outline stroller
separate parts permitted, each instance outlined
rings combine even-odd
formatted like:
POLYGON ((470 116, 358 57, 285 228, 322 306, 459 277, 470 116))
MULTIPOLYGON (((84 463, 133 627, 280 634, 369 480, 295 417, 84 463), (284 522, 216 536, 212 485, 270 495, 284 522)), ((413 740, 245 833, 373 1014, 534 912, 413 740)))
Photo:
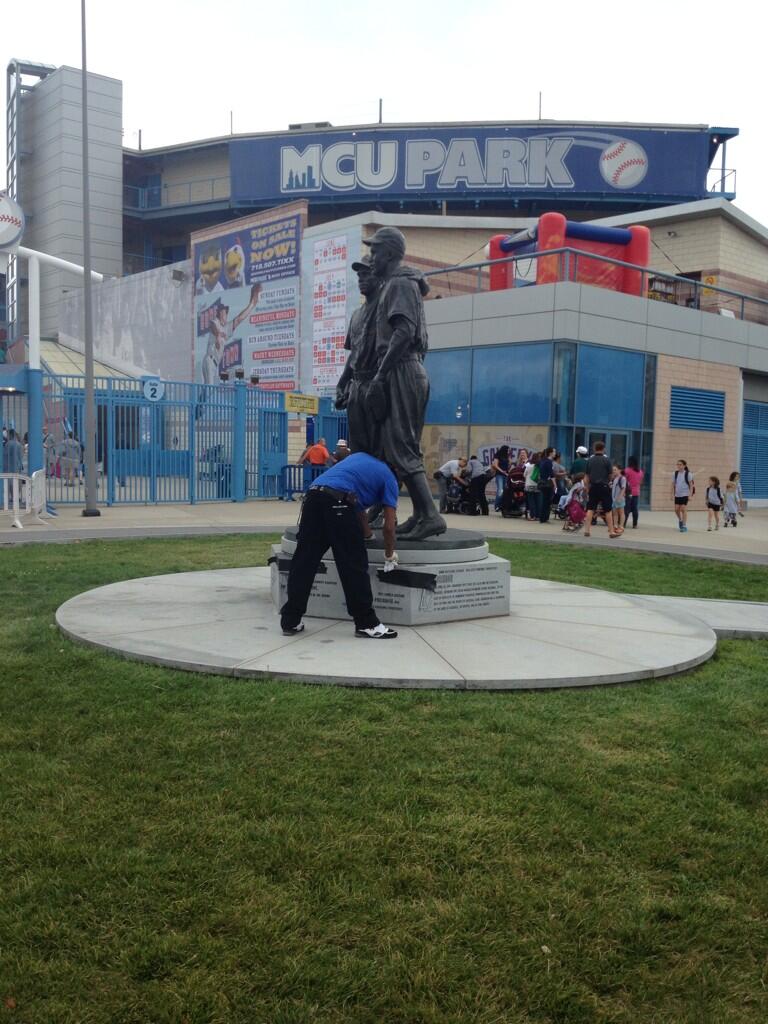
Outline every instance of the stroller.
POLYGON ((476 514, 474 502, 469 499, 466 487, 462 486, 454 480, 448 486, 446 494, 446 513, 470 515, 476 514))
POLYGON ((503 518, 514 518, 523 517, 526 509, 524 477, 521 473, 510 473, 500 501, 501 514, 503 518))
POLYGON ((561 495, 556 504, 553 504, 552 513, 557 519, 564 521, 568 519, 568 493, 561 495))

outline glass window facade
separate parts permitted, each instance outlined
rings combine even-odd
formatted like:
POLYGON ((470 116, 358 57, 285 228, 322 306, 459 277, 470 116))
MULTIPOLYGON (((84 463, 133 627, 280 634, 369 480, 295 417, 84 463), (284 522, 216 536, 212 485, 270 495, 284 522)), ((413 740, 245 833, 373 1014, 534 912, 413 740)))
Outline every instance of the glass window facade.
POLYGON ((425 361, 432 385, 426 423, 467 429, 467 439, 487 435, 491 444, 499 426, 516 437, 516 425, 526 428, 522 440, 534 444, 535 425, 540 425, 546 441, 561 451, 564 463, 569 466, 577 446, 593 444, 596 439, 604 439, 612 456, 622 462, 634 455, 647 475, 641 498, 646 503, 649 493, 654 422, 656 355, 565 341, 551 343, 527 343, 460 349, 430 351, 425 361))
POLYGON ((472 349, 451 349, 446 350, 429 351, 426 357, 425 366, 430 379, 430 397, 426 418, 426 423, 451 423, 458 419, 469 420, 469 400, 471 385, 471 371, 472 349))
POLYGON ((575 421, 596 426, 620 426, 638 429, 643 426, 643 401, 645 374, 645 357, 643 353, 590 345, 579 345, 576 396, 575 421))
POLYGON ((551 417, 552 373, 552 343, 522 344, 475 349, 473 355, 471 405, 473 422, 489 424, 528 423, 547 423, 551 417))

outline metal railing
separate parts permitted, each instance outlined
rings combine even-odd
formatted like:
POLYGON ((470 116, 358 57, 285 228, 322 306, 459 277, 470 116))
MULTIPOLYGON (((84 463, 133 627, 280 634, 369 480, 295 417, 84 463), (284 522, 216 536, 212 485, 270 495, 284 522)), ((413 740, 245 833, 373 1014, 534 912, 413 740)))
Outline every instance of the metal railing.
POLYGON ((163 183, 147 186, 123 185, 123 203, 124 209, 140 211, 178 206, 199 204, 230 199, 230 176, 220 176, 175 183, 163 183))
MULTIPOLYGON (((244 500, 247 496, 278 497, 280 486, 280 470, 287 457, 287 420, 282 393, 248 387, 243 383, 211 385, 164 381, 161 395, 153 400, 145 395, 144 380, 96 377, 95 384, 97 415, 97 501, 108 504, 244 500)), ((44 452, 49 498, 56 503, 78 504, 83 501, 84 455, 80 439, 84 422, 84 377, 43 375, 44 452)))
POLYGON ((593 284, 594 273, 580 277, 585 264, 599 263, 640 273, 640 293, 648 298, 707 312, 724 313, 737 319, 768 324, 768 300, 706 282, 671 274, 571 247, 563 247, 553 249, 427 271, 423 275, 431 281, 448 275, 447 284, 440 295, 431 294, 428 298, 447 297, 459 294, 476 293, 490 290, 490 267, 509 263, 522 265, 517 287, 527 287, 535 284, 538 258, 558 258, 557 281, 593 284), (461 285, 451 284, 450 275, 461 275, 461 285), (659 286, 665 283, 672 285, 668 291, 659 286), (467 283, 471 278, 475 285, 470 288, 467 283))
POLYGON ((707 190, 709 194, 713 196, 726 195, 735 195, 736 191, 736 169, 712 168, 708 175, 707 190))
POLYGON ((281 470, 281 499, 287 501, 294 501, 294 493, 303 494, 307 492, 315 478, 328 469, 325 465, 317 466, 308 463, 300 464, 285 464, 281 470))

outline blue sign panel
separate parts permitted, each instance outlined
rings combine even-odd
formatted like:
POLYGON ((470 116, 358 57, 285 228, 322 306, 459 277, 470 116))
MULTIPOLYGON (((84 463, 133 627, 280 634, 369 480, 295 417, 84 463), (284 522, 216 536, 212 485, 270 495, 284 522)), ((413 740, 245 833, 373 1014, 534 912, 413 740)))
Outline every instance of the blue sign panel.
POLYGON ((574 197, 668 197, 678 200, 706 197, 706 178, 712 152, 710 131, 706 128, 680 129, 540 124, 400 129, 381 128, 300 133, 230 142, 232 199, 250 202, 282 202, 295 197, 340 201, 377 196, 400 199, 496 196, 570 195, 574 197))

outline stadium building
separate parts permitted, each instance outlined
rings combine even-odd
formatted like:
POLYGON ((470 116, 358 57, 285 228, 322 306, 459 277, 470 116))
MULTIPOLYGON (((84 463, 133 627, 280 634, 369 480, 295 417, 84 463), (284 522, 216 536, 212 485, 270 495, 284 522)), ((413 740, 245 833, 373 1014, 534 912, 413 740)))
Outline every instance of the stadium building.
MULTIPOLYGON (((294 125, 280 132, 230 136, 149 150, 123 148, 121 85, 117 80, 91 74, 89 82, 93 267, 118 279, 101 286, 96 329, 96 357, 121 371, 201 381, 209 319, 225 299, 233 316, 255 280, 264 283, 252 328, 233 333, 222 369, 260 375, 262 387, 330 394, 343 362, 343 326, 359 300, 351 264, 362 253, 362 240, 383 224, 397 225, 407 237, 408 261, 432 276, 429 369, 433 387, 424 442, 430 468, 456 452, 490 448, 505 441, 539 447, 552 442, 567 453, 603 437, 617 460, 636 454, 648 471, 645 501, 660 508, 667 500, 669 471, 684 456, 700 477, 742 469, 746 491, 753 500, 768 498, 768 230, 736 207, 735 172, 727 166, 727 143, 739 130, 701 125, 617 124, 554 121, 351 126, 294 125), (517 258, 513 287, 490 291, 488 267, 477 267, 491 238, 534 231, 542 214, 553 211, 617 237, 633 224, 650 230, 650 253, 641 295, 620 294, 562 260, 557 280, 537 284, 535 259, 517 258)), ((80 71, 14 61, 8 66, 8 190, 24 208, 30 224, 23 244, 78 262, 82 256, 80 162, 80 71)), ((50 271, 43 282, 42 330, 75 352, 82 344, 82 311, 77 282, 50 271)), ((24 280, 12 264, 8 284, 9 330, 24 335, 24 280)))

